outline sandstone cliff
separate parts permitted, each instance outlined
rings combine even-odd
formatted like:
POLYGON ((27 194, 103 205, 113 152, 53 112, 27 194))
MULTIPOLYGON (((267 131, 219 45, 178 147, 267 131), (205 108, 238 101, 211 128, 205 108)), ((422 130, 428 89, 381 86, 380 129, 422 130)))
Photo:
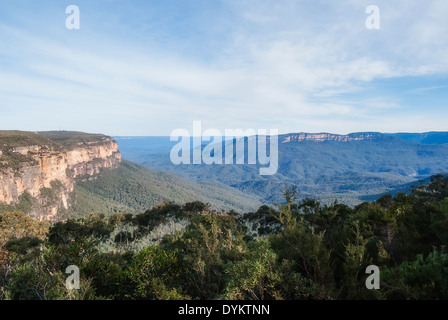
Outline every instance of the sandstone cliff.
POLYGON ((303 133, 290 134, 282 136, 282 143, 309 141, 319 142, 332 141, 340 142, 359 141, 384 140, 385 139, 389 140, 393 138, 380 133, 374 132, 351 133, 347 135, 342 135, 326 133, 305 133, 301 132, 303 133))
MULTIPOLYGON (((121 155, 118 149, 118 143, 111 138, 106 136, 64 132, 64 139, 48 139, 45 133, 41 134, 25 132, 1 131, 0 137, 0 204, 10 206, 18 205, 24 196, 31 196, 32 204, 28 213, 32 217, 41 220, 56 220, 60 209, 68 209, 70 195, 77 180, 93 179, 104 168, 116 169, 121 161, 121 155)), ((58 132, 53 132, 50 137, 58 137, 58 132)))

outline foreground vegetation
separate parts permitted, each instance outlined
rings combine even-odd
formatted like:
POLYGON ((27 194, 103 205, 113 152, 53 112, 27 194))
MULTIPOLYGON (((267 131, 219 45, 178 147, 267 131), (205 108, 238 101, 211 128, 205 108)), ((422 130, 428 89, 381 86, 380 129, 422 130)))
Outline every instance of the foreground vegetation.
POLYGON ((410 194, 386 195, 374 202, 365 202, 353 208, 336 202, 331 205, 323 205, 316 200, 306 199, 298 202, 296 189, 285 190, 285 203, 273 208, 263 206, 257 211, 241 215, 234 212, 215 212, 202 202, 193 202, 180 206, 169 202, 140 214, 90 215, 80 219, 61 222, 51 225, 31 220, 19 212, 0 214, 0 299, 9 299, 448 299, 448 252, 445 246, 448 242, 448 177, 434 176, 429 184, 417 188, 410 194), (65 285, 65 270, 71 264, 80 268, 81 281, 80 290, 69 291, 65 285), (369 290, 365 287, 366 267, 373 264, 381 269, 381 289, 369 290))

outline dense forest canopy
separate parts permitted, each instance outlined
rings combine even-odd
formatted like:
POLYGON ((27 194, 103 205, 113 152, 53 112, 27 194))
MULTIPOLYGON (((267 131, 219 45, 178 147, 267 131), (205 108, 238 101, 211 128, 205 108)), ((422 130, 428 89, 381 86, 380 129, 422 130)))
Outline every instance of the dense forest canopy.
POLYGON ((284 190, 285 203, 275 207, 263 206, 256 211, 243 214, 233 212, 216 212, 208 205, 198 201, 180 205, 168 202, 139 214, 90 215, 53 224, 34 221, 18 211, 0 214, 0 299, 261 299, 448 299, 448 178, 441 175, 432 176, 430 183, 416 188, 409 194, 385 195, 374 202, 365 202, 353 208, 338 202, 326 206, 313 199, 298 200, 296 188, 284 190), (71 265, 79 266, 81 278, 80 289, 70 291, 65 287, 66 268, 71 265), (377 265, 381 273, 379 290, 368 290, 365 285, 367 275, 365 271, 368 265, 377 265))

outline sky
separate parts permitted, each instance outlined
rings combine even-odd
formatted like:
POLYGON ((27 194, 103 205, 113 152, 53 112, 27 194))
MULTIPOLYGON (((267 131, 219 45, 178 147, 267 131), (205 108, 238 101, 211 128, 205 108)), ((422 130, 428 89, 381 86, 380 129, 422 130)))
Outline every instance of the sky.
POLYGON ((399 132, 448 131, 448 1, 444 0, 192 0, 52 0, 30 1, 0 1, 0 129, 33 131, 48 130, 72 130, 120 136, 168 135, 175 129, 182 128, 192 131, 193 121, 201 121, 203 129, 277 129, 280 133, 301 132, 328 132, 341 134, 364 131, 399 132), (80 9, 80 30, 66 29, 66 8, 74 4, 80 9), (366 7, 373 4, 380 9, 380 29, 367 29, 365 23, 367 18, 366 7))

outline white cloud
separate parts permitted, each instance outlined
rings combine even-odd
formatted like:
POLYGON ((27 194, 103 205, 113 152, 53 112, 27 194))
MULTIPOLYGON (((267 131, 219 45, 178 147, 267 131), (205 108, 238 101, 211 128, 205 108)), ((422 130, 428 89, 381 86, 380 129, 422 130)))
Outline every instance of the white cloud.
POLYGON ((2 45, 0 49, 0 61, 13 61, 0 69, 0 96, 3 102, 1 107, 12 111, 0 120, 3 127, 18 126, 40 129, 47 128, 54 122, 73 127, 81 123, 90 131, 102 131, 112 134, 168 134, 173 128, 189 126, 193 120, 200 120, 219 129, 244 126, 253 127, 269 124, 287 132, 296 127, 293 122, 304 123, 312 131, 362 130, 362 126, 392 131, 397 122, 388 120, 387 110, 403 108, 398 99, 388 101, 388 97, 360 101, 354 96, 350 101, 350 94, 364 89, 372 80, 448 72, 448 46, 446 14, 448 8, 445 1, 407 1, 405 5, 381 0, 377 1, 382 13, 382 29, 377 31, 367 30, 364 26, 366 2, 362 1, 339 1, 333 4, 326 1, 305 2, 256 0, 258 1, 229 1, 231 8, 226 26, 232 26, 225 32, 232 41, 223 43, 222 53, 206 60, 176 52, 166 52, 154 45, 132 44, 121 38, 114 42, 112 34, 102 40, 97 36, 79 41, 33 33, 9 26, 0 26, 2 45), (27 111, 41 109, 41 120, 37 124, 35 118, 16 123, 27 116, 27 111), (331 117, 345 120, 333 123, 331 117), (45 117, 56 109, 60 113, 45 117), (24 110, 21 115, 13 110, 24 110))

